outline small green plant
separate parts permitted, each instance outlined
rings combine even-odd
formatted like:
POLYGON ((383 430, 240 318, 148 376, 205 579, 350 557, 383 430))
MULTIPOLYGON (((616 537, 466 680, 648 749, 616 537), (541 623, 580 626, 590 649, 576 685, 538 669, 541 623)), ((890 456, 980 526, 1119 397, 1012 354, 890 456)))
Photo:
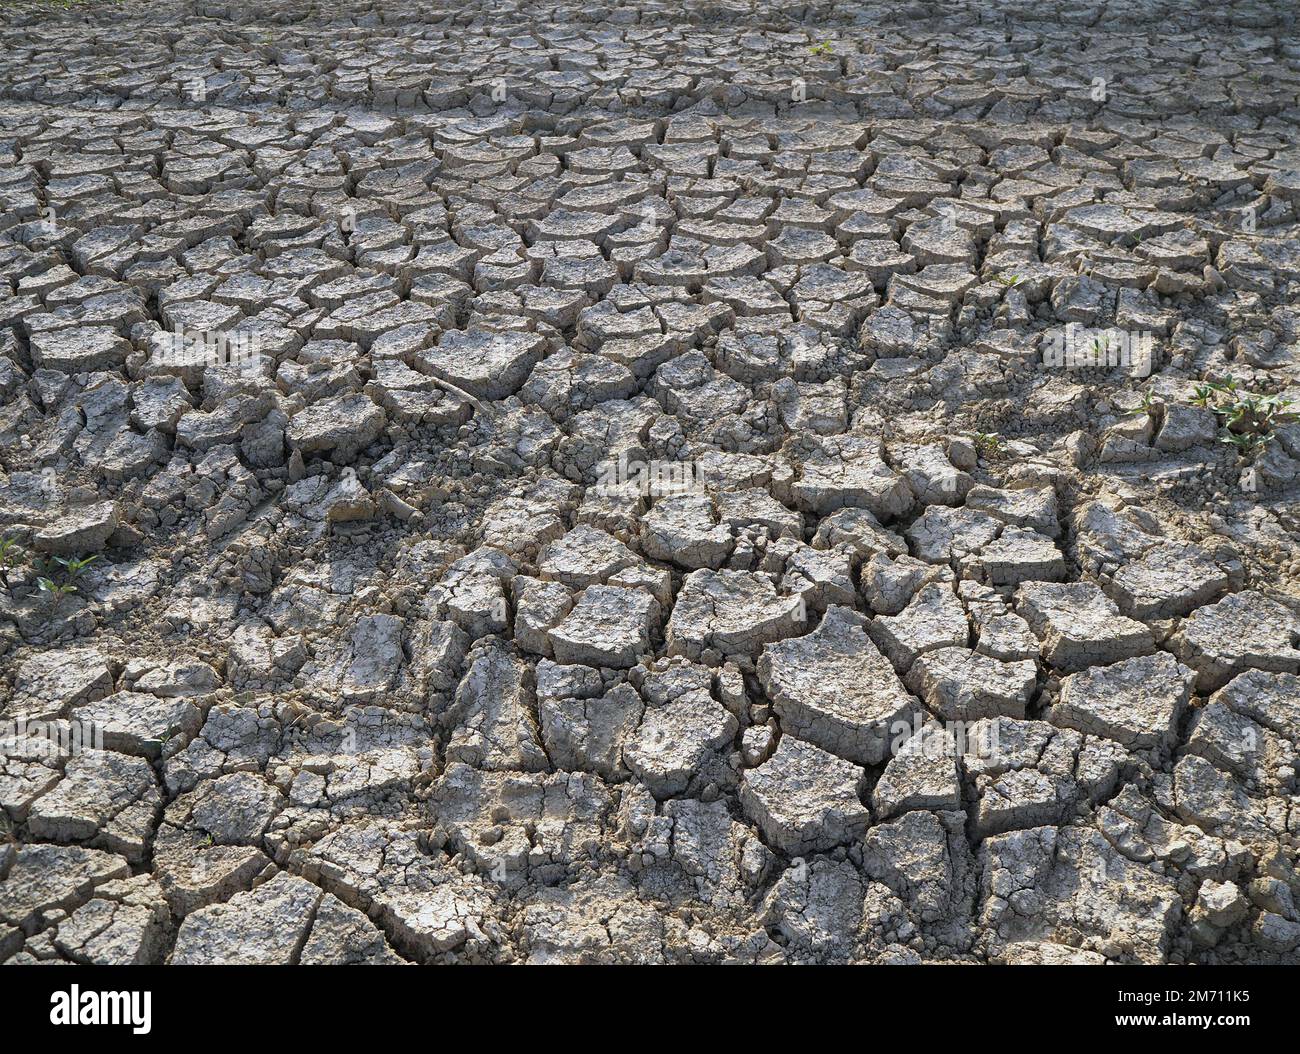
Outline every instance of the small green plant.
POLYGON ((57 606, 63 596, 76 592, 76 586, 66 582, 60 583, 47 576, 39 576, 37 582, 39 590, 51 596, 53 605, 57 606))
POLYGON ((1231 377, 1221 382, 1207 382, 1194 388, 1190 404, 1211 410, 1217 416, 1222 432, 1219 441, 1234 446, 1242 456, 1252 456, 1268 444, 1278 427, 1300 420, 1300 415, 1291 409, 1294 401, 1275 394, 1252 393, 1241 389, 1236 379, 1231 377))
POLYGON ((78 581, 84 569, 99 558, 98 553, 85 558, 69 557, 56 557, 52 560, 38 559, 33 562, 33 568, 37 573, 37 584, 39 591, 50 597, 52 608, 57 608, 63 597, 78 592, 78 581))
POLYGON ((8 573, 16 567, 22 555, 22 551, 18 546, 17 539, 12 536, 0 537, 0 582, 8 593, 11 589, 8 573))
POLYGON ((1003 440, 995 433, 976 432, 973 437, 977 452, 980 456, 990 459, 999 456, 1004 450, 1003 440))
POLYGON ((809 50, 812 55, 820 55, 833 54, 833 43, 829 40, 824 40, 812 46, 809 50))
POLYGON ((168 742, 174 735, 173 731, 168 730, 156 737, 143 741, 146 746, 156 746, 160 753, 165 750, 168 742))
POLYGON ((56 558, 56 563, 63 567, 70 577, 75 581, 81 574, 85 567, 99 559, 99 553, 83 558, 56 558))
POLYGON ((1158 405, 1158 403, 1152 391, 1146 389, 1143 393, 1137 406, 1126 412, 1126 416, 1136 416, 1144 413, 1150 415, 1154 413, 1158 405))
POLYGON ((1240 455, 1247 457, 1253 456, 1267 444, 1269 436, 1252 433, 1234 433, 1226 430, 1220 438, 1220 442, 1234 446, 1240 455))
POLYGON ((994 276, 994 280, 1006 288, 1013 288, 1023 281, 1023 276, 1014 273, 1009 275, 999 274, 994 276))

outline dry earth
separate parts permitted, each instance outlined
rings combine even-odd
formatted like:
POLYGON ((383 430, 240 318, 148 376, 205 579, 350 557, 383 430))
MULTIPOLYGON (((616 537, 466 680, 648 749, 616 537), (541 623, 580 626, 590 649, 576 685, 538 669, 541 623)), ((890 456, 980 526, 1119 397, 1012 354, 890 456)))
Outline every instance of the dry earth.
POLYGON ((1300 397, 1300 54, 1291 2, 775 3, 92 3, 0 6, 0 530, 7 542, 0 613, 0 958, 12 962, 1300 962, 1300 556, 1300 425, 1284 400, 1300 397))

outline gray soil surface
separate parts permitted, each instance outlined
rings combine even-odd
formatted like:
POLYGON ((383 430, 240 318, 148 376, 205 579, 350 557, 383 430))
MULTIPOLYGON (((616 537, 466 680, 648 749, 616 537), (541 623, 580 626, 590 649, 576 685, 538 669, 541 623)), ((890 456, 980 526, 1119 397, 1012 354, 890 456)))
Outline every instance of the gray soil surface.
POLYGON ((0 5, 0 926, 0 962, 331 963, 1298 963, 1300 955, 1300 40, 1287 2, 630 3, 89 3, 0 5))

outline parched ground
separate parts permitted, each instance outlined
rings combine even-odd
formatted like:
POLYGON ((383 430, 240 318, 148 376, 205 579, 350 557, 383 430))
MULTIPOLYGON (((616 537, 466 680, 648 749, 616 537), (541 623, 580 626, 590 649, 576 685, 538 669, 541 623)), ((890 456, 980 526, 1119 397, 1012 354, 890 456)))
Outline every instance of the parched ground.
POLYGON ((0 5, 0 829, 0 960, 100 962, 1300 962, 1300 521, 1300 239, 1300 51, 1292 2, 675 3, 99 3, 0 5))

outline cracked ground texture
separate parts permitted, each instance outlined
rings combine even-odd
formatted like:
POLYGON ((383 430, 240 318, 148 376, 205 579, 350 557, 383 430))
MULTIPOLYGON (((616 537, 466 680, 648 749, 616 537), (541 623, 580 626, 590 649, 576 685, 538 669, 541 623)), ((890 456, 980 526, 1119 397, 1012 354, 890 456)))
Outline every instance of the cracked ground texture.
POLYGON ((13 963, 662 962, 1276 963, 1300 961, 1300 557, 1300 423, 1275 399, 1243 424, 1226 406, 1248 394, 1300 398, 1300 51, 1290 2, 872 3, 163 3, 0 6, 0 531, 9 542, 0 606, 0 959, 13 963), (1057 356, 1062 333, 1084 334, 1099 361, 1057 356))

